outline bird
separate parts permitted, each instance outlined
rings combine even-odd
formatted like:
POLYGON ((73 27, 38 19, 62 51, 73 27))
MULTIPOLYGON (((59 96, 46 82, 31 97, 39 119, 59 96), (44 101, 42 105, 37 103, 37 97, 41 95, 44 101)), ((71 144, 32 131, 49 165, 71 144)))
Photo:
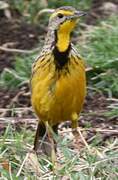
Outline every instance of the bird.
MULTIPOLYGON (((49 19, 49 23, 47 33, 44 44, 40 53, 34 62, 32 66, 31 85, 31 102, 35 113, 39 119, 35 137, 33 150, 38 151, 39 141, 44 138, 46 131, 50 138, 54 138, 51 135, 51 130, 57 134, 58 132, 58 125, 63 122, 70 120, 72 128, 75 129, 78 127, 78 120, 80 112, 81 112, 86 94, 86 84, 85 63, 83 59, 80 55, 77 49, 76 49, 71 41, 71 35, 79 21, 80 17, 85 15, 86 13, 82 11, 77 10, 73 7, 69 6, 63 6, 54 10, 49 19)), ((45 151, 48 155, 49 148, 45 151)))

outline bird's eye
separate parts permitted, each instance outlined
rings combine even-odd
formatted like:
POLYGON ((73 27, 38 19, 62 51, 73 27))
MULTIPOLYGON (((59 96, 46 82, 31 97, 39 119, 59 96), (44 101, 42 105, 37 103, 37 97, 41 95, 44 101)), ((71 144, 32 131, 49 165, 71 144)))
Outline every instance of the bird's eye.
POLYGON ((61 18, 65 17, 64 16, 63 14, 59 13, 58 12, 58 17, 61 18))

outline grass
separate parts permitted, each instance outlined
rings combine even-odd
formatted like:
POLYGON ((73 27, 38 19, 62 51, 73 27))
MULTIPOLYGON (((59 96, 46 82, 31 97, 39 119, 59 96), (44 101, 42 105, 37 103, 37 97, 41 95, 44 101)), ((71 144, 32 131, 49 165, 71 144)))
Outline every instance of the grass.
POLYGON ((22 56, 16 57, 16 59, 14 65, 14 69, 5 68, 2 74, 1 75, 0 81, 0 85, 5 88, 8 88, 12 89, 17 88, 21 86, 25 83, 29 83, 30 75, 31 77, 31 66, 33 62, 33 61, 35 58, 34 59, 34 55, 30 56, 22 56))
POLYGON ((48 6, 51 8, 57 8, 61 6, 72 6, 76 8, 78 7, 78 9, 89 9, 91 5, 92 1, 90 0, 82 0, 84 1, 79 0, 75 0, 71 1, 72 0, 65 0, 64 2, 60 1, 58 2, 55 0, 51 0, 53 1, 49 1, 48 6))
POLYGON ((7 127, 5 132, 1 135, 0 140, 1 145, 0 146, 0 161, 1 163, 5 162, 9 164, 9 169, 4 168, 1 165, 1 169, 2 177, 4 178, 17 180, 18 179, 23 179, 26 177, 29 179, 37 179, 37 173, 40 173, 40 178, 45 179, 53 178, 56 179, 60 179, 64 176, 70 179, 75 180, 81 179, 79 180, 99 179, 103 180, 110 179, 117 180, 118 170, 117 164, 118 154, 117 149, 118 145, 118 141, 115 139, 108 141, 106 147, 94 145, 94 143, 89 144, 90 150, 89 152, 85 145, 85 148, 79 152, 69 147, 70 142, 67 140, 66 135, 64 138, 60 137, 58 144, 59 148, 61 151, 61 157, 57 159, 59 164, 54 174, 50 169, 52 165, 51 161, 47 157, 43 156, 39 156, 38 161, 38 165, 41 172, 36 172, 36 168, 28 164, 28 162, 26 161, 19 175, 18 174, 20 168, 21 168, 22 164, 28 153, 34 138, 34 133, 29 129, 25 129, 28 127, 21 127, 20 131, 15 131, 13 127, 9 124, 7 127))
POLYGON ((118 68, 118 55, 117 51, 118 43, 118 21, 116 16, 115 16, 110 17, 110 18, 99 23, 99 25, 94 27, 91 27, 89 31, 83 32, 83 37, 84 35, 86 40, 83 43, 83 50, 83 54, 85 57, 87 64, 93 68, 93 70, 89 73, 88 74, 88 78, 91 86, 101 90, 106 93, 111 97, 114 96, 118 96, 117 91, 118 93, 118 78, 117 74, 118 68))

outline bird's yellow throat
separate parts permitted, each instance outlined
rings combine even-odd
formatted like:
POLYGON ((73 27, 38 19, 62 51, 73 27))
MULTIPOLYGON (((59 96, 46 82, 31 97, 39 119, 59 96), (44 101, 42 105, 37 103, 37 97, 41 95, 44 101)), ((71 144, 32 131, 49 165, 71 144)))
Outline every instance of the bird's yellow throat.
POLYGON ((56 45, 59 51, 62 52, 66 51, 67 50, 70 43, 70 35, 76 24, 76 21, 73 21, 69 20, 60 25, 59 29, 57 31, 57 40, 56 45))

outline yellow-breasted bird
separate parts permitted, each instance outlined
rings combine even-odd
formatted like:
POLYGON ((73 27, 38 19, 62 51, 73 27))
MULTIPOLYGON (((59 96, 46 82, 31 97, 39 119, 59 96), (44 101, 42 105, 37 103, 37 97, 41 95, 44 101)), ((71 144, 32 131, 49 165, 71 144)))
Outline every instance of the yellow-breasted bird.
POLYGON ((77 23, 79 18, 85 14, 84 12, 78 11, 74 8, 69 6, 65 6, 57 9, 53 12, 49 20, 49 23, 47 35, 45 39, 45 43, 39 56, 35 61, 33 65, 32 71, 31 86, 32 95, 31 96, 32 105, 36 114, 39 118, 39 121, 36 133, 34 144, 34 150, 37 150, 38 146, 38 141, 43 137, 45 133, 47 128, 47 124, 51 126, 54 132, 57 132, 57 128, 59 123, 69 120, 71 120, 72 124, 72 128, 76 128, 78 124, 78 116, 81 111, 83 104, 86 92, 86 87, 85 66, 83 60, 71 42, 71 33, 75 27, 77 23))

